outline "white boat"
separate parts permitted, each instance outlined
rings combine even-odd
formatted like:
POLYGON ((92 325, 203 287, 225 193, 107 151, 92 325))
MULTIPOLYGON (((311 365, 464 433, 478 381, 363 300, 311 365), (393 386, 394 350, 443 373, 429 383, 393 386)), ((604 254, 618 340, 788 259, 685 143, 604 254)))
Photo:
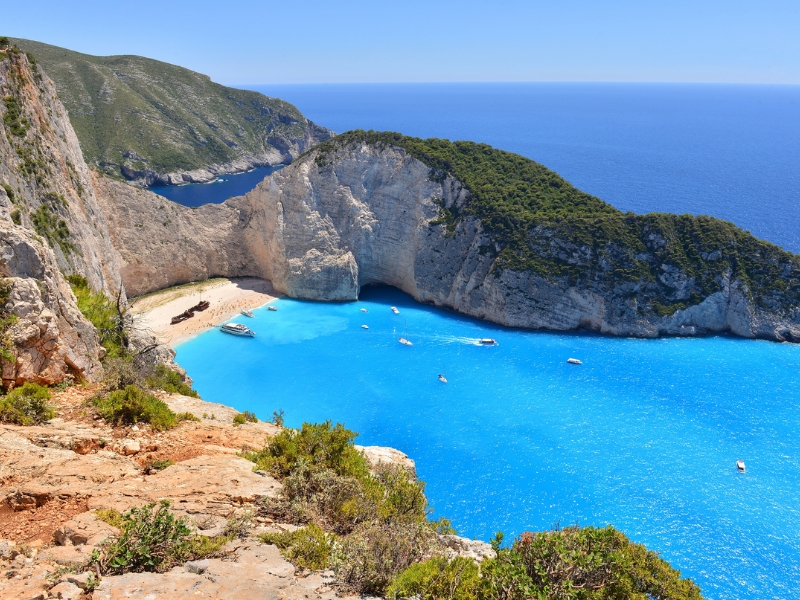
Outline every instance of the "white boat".
POLYGON ((360 310, 361 312, 368 313, 368 309, 364 308, 361 308, 360 310))
POLYGON ((244 309, 242 311, 241 309, 241 314, 248 317, 253 318, 254 318, 254 315, 250 310, 244 309))
POLYGON ((224 323, 220 328, 222 332, 228 333, 234 335, 250 337, 254 337, 256 333, 243 324, 237 323, 224 323))
POLYGON ((581 363, 583 362, 576 358, 568 358, 567 361, 567 363, 572 364, 579 365, 583 364, 581 363))
POLYGON ((412 342, 407 339, 403 337, 399 337, 401 338, 398 338, 399 343, 409 346, 413 346, 412 342))
POLYGON ((270 305, 269 307, 268 305, 268 310, 271 311, 276 311, 278 310, 277 307, 270 305))
POLYGON ((393 305, 390 309, 393 313, 398 314, 399 314, 399 310, 395 307, 393 305))
POLYGON ((443 382, 444 383, 448 383, 448 381, 444 375, 443 374, 439 374, 438 377, 439 381, 443 382))
POLYGON ((736 463, 737 470, 742 473, 746 472, 745 463, 741 460, 737 460, 736 463))
POLYGON ((496 345, 497 343, 495 339, 489 338, 483 338, 478 341, 482 345, 496 345))
POLYGON ((361 327, 364 329, 369 329, 368 325, 364 324, 361 327))

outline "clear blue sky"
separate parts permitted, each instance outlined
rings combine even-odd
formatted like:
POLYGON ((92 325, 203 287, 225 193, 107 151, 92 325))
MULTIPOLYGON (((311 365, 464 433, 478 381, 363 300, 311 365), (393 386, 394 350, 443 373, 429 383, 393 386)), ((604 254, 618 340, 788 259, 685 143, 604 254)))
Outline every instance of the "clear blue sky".
POLYGON ((226 84, 356 82, 462 81, 660 81, 780 83, 800 84, 800 0, 661 0, 435 1, 292 1, 248 0, 206 1, 141 0, 136 2, 23 0, 3 2, 0 12, 0 34, 28 38, 92 54, 139 54, 192 68, 226 84))

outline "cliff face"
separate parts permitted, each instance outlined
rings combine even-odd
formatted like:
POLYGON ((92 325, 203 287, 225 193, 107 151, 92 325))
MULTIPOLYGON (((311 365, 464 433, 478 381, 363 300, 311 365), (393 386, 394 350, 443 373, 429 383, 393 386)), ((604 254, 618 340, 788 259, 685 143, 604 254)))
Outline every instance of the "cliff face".
POLYGON ((103 355, 94 328, 79 312, 74 296, 62 273, 73 273, 85 276, 92 288, 124 303, 126 299, 108 232, 76 137, 51 81, 22 54, 10 51, 0 54, 0 111, 2 115, 0 143, 0 273, 4 277, 5 303, 1 310, 16 322, 5 327, 2 336, 10 342, 15 361, 3 360, 2 377, 5 385, 31 380, 49 384, 60 382, 67 373, 91 379, 100 373, 99 358, 103 355))
POLYGON ((264 277, 277 289, 297 298, 340 301, 355 300, 362 286, 379 283, 396 286, 416 299, 509 326, 565 331, 582 329, 624 336, 697 335, 715 331, 776 340, 800 341, 800 317, 794 284, 800 271, 797 258, 777 251, 778 268, 788 283, 782 294, 756 297, 734 265, 715 265, 715 292, 704 295, 696 277, 662 257, 660 250, 666 243, 657 229, 644 222, 648 242, 634 258, 656 276, 649 279, 617 281, 614 275, 629 249, 621 243, 604 248, 602 255, 590 243, 581 245, 552 226, 543 225, 530 232, 528 262, 534 258, 584 268, 579 279, 528 267, 516 269, 507 256, 509 246, 467 210, 472 196, 463 183, 449 175, 432 176, 431 168, 400 147, 354 142, 333 149, 315 150, 269 177, 246 196, 194 210, 175 205, 146 192, 131 193, 129 186, 108 182, 126 201, 111 201, 105 206, 115 247, 119 250, 126 288, 138 294, 172 284, 212 275, 264 277), (171 214, 169 225, 127 226, 133 215, 163 214, 171 214), (456 220, 446 218, 449 213, 462 215, 456 220))
POLYGON ((169 185, 212 181, 218 174, 243 172, 257 166, 287 164, 312 146, 331 137, 331 131, 308 120, 292 104, 251 91, 231 88, 212 82, 208 76, 166 63, 138 56, 92 56, 33 41, 13 40, 24 50, 33 54, 54 81, 80 142, 86 162, 106 173, 142 185, 164 184, 169 185))

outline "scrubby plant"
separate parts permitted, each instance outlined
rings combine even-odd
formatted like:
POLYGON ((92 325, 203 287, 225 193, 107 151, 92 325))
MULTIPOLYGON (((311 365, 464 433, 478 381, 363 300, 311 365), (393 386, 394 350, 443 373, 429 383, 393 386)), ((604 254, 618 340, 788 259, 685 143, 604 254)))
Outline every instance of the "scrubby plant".
POLYGON ((183 381, 183 379, 179 373, 170 369, 163 365, 159 364, 154 366, 152 372, 145 378, 145 382, 148 387, 155 389, 160 389, 170 393, 181 394, 181 395, 199 398, 199 394, 183 381))
POLYGON ((166 430, 176 426, 180 419, 165 403, 149 393, 134 385, 129 385, 123 389, 111 392, 103 396, 95 397, 92 401, 99 414, 107 421, 116 425, 143 423, 149 423, 154 430, 166 430))
POLYGON ((94 513, 97 519, 121 530, 125 522, 121 513, 114 509, 97 509, 94 513))
POLYGON ((480 569, 473 559, 462 557, 457 557, 451 560, 441 556, 437 556, 426 561, 413 564, 395 578, 386 590, 386 598, 411 598, 415 597, 427 600, 477 600, 486 596, 481 596, 481 584, 480 569))
POLYGON ((173 460, 167 459, 159 459, 161 460, 156 460, 146 466, 145 470, 150 471, 161 471, 175 464, 173 460))
POLYGON ((258 469, 269 471, 279 478, 287 477, 302 461, 313 467, 326 467, 341 475, 347 475, 359 477, 367 474, 369 470, 366 460, 361 453, 356 450, 352 442, 357 435, 340 424, 332 425, 331 420, 320 424, 304 423, 299 430, 285 429, 273 438, 267 446, 260 451, 247 454, 246 457, 256 463, 258 469))
POLYGON ((52 396, 48 389, 38 384, 31 382, 27 382, 21 387, 13 389, 5 398, 0 399, 0 420, 21 425, 32 425, 47 421, 55 417, 55 411, 49 402, 52 396))
POLYGON ((258 423, 258 420, 254 412, 249 411, 245 411, 234 416, 233 421, 233 425, 236 426, 242 425, 248 422, 258 423))
POLYGON ((174 515, 169 509, 170 501, 163 501, 158 504, 151 504, 135 508, 120 516, 117 526, 122 530, 121 536, 109 540, 91 559, 102 574, 118 574, 147 571, 163 572, 186 561, 218 554, 229 539, 225 536, 210 538, 193 534, 185 520, 174 515))
POLYGON ((7 362, 12 363, 16 360, 15 351, 15 345, 11 335, 11 328, 18 320, 17 316, 9 311, 6 307, 12 291, 12 283, 7 279, 0 279, 0 359, 7 362))
POLYGON ((60 217, 48 204, 43 204, 29 215, 35 231, 49 242, 52 247, 56 243, 61 249, 64 255, 67 256, 76 250, 75 246, 70 240, 70 232, 65 220, 60 217))
POLYGON ((273 411, 273 415, 271 420, 272 424, 273 424, 279 427, 283 427, 284 423, 285 412, 281 409, 277 409, 279 410, 273 411))
POLYGON ((127 344, 123 326, 123 316, 117 306, 102 293, 93 291, 90 287, 86 278, 76 274, 71 274, 66 277, 76 297, 79 310, 95 327, 99 335, 101 344, 106 351, 106 358, 117 358, 126 356, 127 352, 126 348, 127 344))
POLYGON ((317 525, 312 523, 307 526, 291 532, 267 533, 259 535, 259 539, 263 543, 276 545, 281 549, 281 553, 289 560, 296 565, 311 570, 321 570, 329 567, 329 560, 336 541, 336 535, 327 533, 317 525))

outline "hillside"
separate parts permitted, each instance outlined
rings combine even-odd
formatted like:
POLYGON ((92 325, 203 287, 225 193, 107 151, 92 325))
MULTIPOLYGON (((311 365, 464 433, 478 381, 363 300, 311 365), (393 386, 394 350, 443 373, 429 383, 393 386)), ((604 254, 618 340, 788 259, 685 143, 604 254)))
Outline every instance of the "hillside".
POLYGON ((87 163, 99 167, 105 174, 146 184, 212 180, 217 173, 242 171, 257 166, 287 163, 311 146, 330 137, 330 131, 309 121, 292 104, 254 92, 226 87, 211 81, 209 77, 177 66, 138 56, 96 57, 29 40, 13 39, 14 43, 34 57, 55 83, 59 97, 67 110, 87 163))

